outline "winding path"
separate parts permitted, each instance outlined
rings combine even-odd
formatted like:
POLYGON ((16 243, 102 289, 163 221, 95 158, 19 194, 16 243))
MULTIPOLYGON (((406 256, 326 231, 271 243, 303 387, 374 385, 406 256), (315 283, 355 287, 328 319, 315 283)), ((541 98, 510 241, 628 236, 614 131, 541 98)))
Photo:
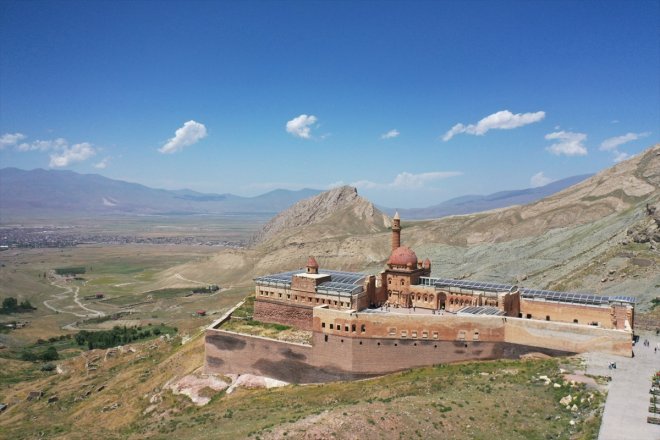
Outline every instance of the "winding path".
POLYGON ((80 301, 79 295, 79 287, 75 286, 74 287, 58 285, 55 280, 50 282, 51 285, 58 288, 64 289, 65 291, 55 295, 53 299, 43 301, 44 306, 58 313, 66 313, 85 318, 90 316, 95 317, 100 317, 105 316, 104 312, 96 310, 86 306, 80 301), (73 294, 73 301, 82 309, 91 313, 89 314, 82 314, 57 308, 48 303, 51 301, 65 299, 68 294, 73 294))

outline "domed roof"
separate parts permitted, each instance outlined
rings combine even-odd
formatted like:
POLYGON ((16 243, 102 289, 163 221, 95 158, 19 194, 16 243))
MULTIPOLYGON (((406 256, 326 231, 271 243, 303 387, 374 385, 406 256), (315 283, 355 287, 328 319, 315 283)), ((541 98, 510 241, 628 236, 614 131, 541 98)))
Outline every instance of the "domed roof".
POLYGON ((319 266, 317 262, 313 256, 310 256, 307 262, 307 267, 318 268, 319 268, 319 266))
POLYGON ((391 255, 388 261, 388 264, 403 266, 411 265, 416 268, 418 259, 414 251, 409 248, 405 246, 401 246, 394 250, 391 255))

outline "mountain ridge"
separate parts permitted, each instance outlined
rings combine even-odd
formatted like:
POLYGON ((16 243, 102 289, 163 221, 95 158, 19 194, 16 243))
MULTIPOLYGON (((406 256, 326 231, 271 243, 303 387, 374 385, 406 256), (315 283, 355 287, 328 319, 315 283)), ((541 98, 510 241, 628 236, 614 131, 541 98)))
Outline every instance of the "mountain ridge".
POLYGON ((273 214, 282 210, 299 200, 318 194, 320 191, 312 189, 292 190, 275 190, 253 197, 243 197, 227 193, 223 194, 203 193, 188 189, 172 190, 152 188, 141 184, 108 178, 98 174, 82 174, 67 170, 51 170, 37 169, 28 171, 15 168, 2 168, 0 172, 0 210, 3 222, 9 217, 30 217, 35 215, 60 216, 132 215, 203 214, 252 213, 273 214))

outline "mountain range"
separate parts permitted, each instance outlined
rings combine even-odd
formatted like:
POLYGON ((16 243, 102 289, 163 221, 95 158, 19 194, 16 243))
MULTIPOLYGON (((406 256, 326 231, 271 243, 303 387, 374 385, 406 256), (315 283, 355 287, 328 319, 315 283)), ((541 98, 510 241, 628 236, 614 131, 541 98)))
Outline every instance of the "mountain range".
POLYGON ((231 194, 213 194, 201 193, 190 190, 174 190, 154 189, 140 184, 111 179, 97 174, 81 174, 70 171, 37 169, 29 171, 12 168, 0 169, 0 220, 38 216, 64 217, 110 215, 179 215, 240 213, 273 215, 300 200, 317 194, 321 191, 310 189, 303 189, 296 191, 277 189, 255 197, 243 197, 231 194))
MULTIPOLYGON (((585 174, 570 177, 552 182, 543 186, 518 190, 501 191, 487 195, 466 195, 450 199, 439 204, 424 208, 398 209, 399 214, 408 219, 428 219, 439 218, 452 215, 468 214, 517 205, 522 205, 534 202, 583 181, 593 174, 585 174)), ((381 210, 390 215, 394 215, 395 209, 378 206, 381 210)))
MULTIPOLYGON (((231 194, 202 193, 186 189, 180 190, 155 189, 139 184, 112 179, 96 174, 81 174, 70 171, 37 169, 28 171, 15 168, 0 169, 0 221, 37 217, 64 218, 110 215, 189 215, 212 214, 259 214, 273 216, 299 201, 320 194, 320 190, 310 189, 292 190, 278 189, 253 197, 244 197, 231 194)), ((450 215, 465 214, 532 202, 555 193, 588 177, 584 175, 560 180, 542 187, 500 192, 488 195, 471 195, 455 198, 431 207, 399 210, 404 217, 410 219, 438 218, 450 215)), ((385 213, 392 215, 396 211, 392 208, 378 207, 385 213)))

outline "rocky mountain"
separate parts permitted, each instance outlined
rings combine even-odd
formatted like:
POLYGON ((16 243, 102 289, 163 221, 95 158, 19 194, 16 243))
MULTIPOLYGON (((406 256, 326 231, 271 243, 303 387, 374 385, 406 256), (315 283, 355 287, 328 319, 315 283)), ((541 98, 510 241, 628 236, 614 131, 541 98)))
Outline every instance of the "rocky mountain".
MULTIPOLYGON (((515 283, 530 287, 639 296, 642 308, 647 307, 660 285, 660 255, 655 244, 656 223, 647 206, 657 206, 660 201, 660 145, 655 145, 639 155, 618 164, 558 193, 531 204, 481 213, 448 217, 427 221, 411 221, 403 217, 402 243, 414 249, 419 257, 431 259, 435 276, 515 283)), ((254 276, 303 267, 308 255, 315 255, 321 267, 377 273, 381 269, 390 252, 388 221, 350 188, 342 188, 301 203, 273 221, 250 249, 224 251, 206 261, 174 267, 160 274, 161 286, 176 283, 175 274, 181 273, 192 279, 216 279, 219 284, 249 286, 254 276), (342 208, 322 208, 321 200, 342 200, 349 198, 354 202, 341 204, 342 208), (366 222, 360 212, 373 212, 373 223, 366 222), (357 206, 369 207, 361 211, 357 206)))
POLYGON ((314 197, 302 200, 271 219, 253 239, 254 244, 263 243, 281 234, 288 234, 300 228, 324 222, 336 226, 348 226, 347 232, 355 234, 379 232, 390 226, 390 218, 378 210, 372 203, 358 195, 357 189, 349 186, 343 186, 320 194, 314 197))
POLYGON ((302 199, 318 194, 318 190, 306 189, 297 191, 277 190, 254 197, 242 197, 231 194, 208 194, 187 190, 179 190, 175 191, 151 188, 143 185, 111 179, 95 174, 81 174, 70 171, 37 169, 29 171, 12 168, 0 169, 0 206, 1 220, 39 216, 60 217, 111 215, 147 215, 152 214, 169 215, 202 214, 251 213, 274 214, 302 199))
MULTIPOLYGON (((467 195, 451 199, 438 204, 424 208, 398 209, 400 215, 410 220, 439 218, 454 215, 468 214, 512 206, 529 204, 549 196, 578 183, 592 176, 590 173, 566 178, 548 184, 544 186, 517 190, 502 191, 487 195, 467 195)), ((396 210, 391 208, 380 208, 389 215, 393 215, 396 210)))

